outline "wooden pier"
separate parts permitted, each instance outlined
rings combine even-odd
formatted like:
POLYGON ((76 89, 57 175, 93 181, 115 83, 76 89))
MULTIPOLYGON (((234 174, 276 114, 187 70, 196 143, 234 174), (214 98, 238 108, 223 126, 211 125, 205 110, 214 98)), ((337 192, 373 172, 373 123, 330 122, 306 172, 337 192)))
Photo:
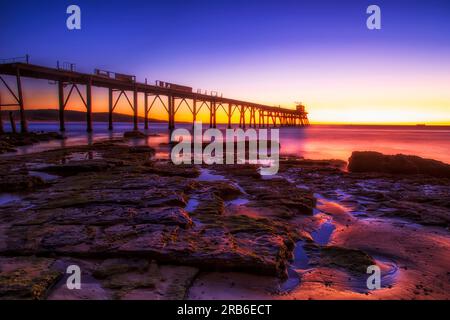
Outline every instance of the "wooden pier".
POLYGON ((192 122, 196 121, 196 117, 204 107, 209 111, 209 126, 215 128, 217 124, 216 117, 218 111, 223 109, 228 119, 228 128, 232 127, 232 117, 237 111, 239 115, 239 127, 243 128, 247 126, 252 127, 285 126, 304 126, 309 125, 307 113, 301 104, 295 109, 290 109, 270 106, 223 97, 215 92, 194 92, 191 87, 160 81, 152 84, 137 82, 135 76, 95 69, 93 74, 77 72, 73 64, 59 64, 54 68, 31 64, 27 56, 25 62, 12 62, 0 63, 0 84, 4 85, 13 98, 15 102, 10 104, 3 104, 0 96, 0 111, 2 106, 10 107, 15 106, 20 109, 20 126, 22 132, 27 132, 27 123, 25 113, 25 105, 21 78, 30 78, 46 80, 57 83, 58 87, 59 114, 60 130, 65 131, 64 111, 72 94, 78 94, 86 109, 87 132, 92 132, 92 114, 93 110, 92 99, 92 87, 99 87, 108 89, 108 110, 109 114, 108 129, 113 130, 113 113, 120 99, 125 99, 133 112, 134 129, 138 130, 138 95, 144 95, 144 127, 148 130, 150 111, 157 101, 161 103, 168 115, 168 126, 170 130, 175 128, 176 118, 177 113, 182 105, 186 105, 192 115, 192 122), (11 87, 2 76, 14 76, 16 88, 11 87), (249 123, 246 125, 246 115, 249 115, 249 123))

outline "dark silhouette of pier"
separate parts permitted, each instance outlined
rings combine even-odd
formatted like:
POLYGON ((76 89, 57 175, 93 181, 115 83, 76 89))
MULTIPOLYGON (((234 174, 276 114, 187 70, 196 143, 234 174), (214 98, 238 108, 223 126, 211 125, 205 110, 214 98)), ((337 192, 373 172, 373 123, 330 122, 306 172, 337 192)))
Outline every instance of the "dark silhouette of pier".
POLYGON ((199 90, 195 91, 190 87, 162 81, 157 81, 153 84, 137 82, 135 76, 108 71, 95 69, 93 74, 77 72, 74 64, 66 63, 62 64, 58 62, 56 68, 52 68, 29 63, 29 57, 27 56, 22 59, 17 59, 0 61, 0 80, 16 102, 8 104, 3 104, 0 96, 0 107, 5 106, 10 107, 15 106, 19 108, 21 131, 27 133, 27 122, 25 114, 25 103, 23 95, 22 78, 30 78, 46 80, 55 82, 58 86, 60 131, 65 131, 64 111, 72 94, 78 94, 86 109, 87 132, 92 132, 92 87, 99 87, 108 89, 108 125, 109 129, 113 130, 113 113, 120 99, 125 99, 133 112, 134 131, 138 129, 138 94, 144 94, 144 127, 148 129, 150 111, 157 101, 161 103, 168 115, 168 129, 175 129, 176 115, 182 105, 186 105, 191 113, 193 122, 203 107, 209 110, 209 123, 210 127, 216 128, 216 115, 219 110, 223 110, 228 118, 228 129, 232 126, 232 117, 237 111, 239 115, 239 127, 246 128, 246 114, 250 114, 248 126, 253 127, 286 126, 303 126, 310 125, 304 105, 300 104, 294 109, 290 109, 265 105, 239 100, 224 97, 213 91, 209 92, 199 90), (16 91, 6 82, 2 75, 15 77, 16 91))

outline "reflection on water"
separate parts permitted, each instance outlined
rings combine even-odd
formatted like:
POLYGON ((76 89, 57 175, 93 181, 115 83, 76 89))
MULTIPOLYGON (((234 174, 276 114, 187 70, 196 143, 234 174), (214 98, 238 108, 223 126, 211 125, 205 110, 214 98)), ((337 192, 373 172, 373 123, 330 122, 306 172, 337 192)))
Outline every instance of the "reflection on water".
POLYGON ((40 178, 45 182, 51 182, 56 180, 59 179, 59 176, 54 175, 43 172, 34 171, 30 171, 27 173, 31 176, 39 177, 40 178))
POLYGON ((334 126, 316 125, 304 129, 286 128, 280 131, 281 149, 282 154, 300 155, 312 159, 336 159, 347 160, 353 151, 376 151, 387 154, 396 154, 400 153, 436 159, 450 164, 450 155, 448 151, 450 147, 450 127, 427 127, 405 126, 334 126), (300 132, 295 133, 296 129, 300 132))
MULTIPOLYGON (((348 126, 315 125, 304 128, 281 128, 280 133, 281 154, 299 156, 312 159, 328 159, 333 158, 347 160, 352 151, 372 150, 388 154, 395 154, 399 153, 416 155, 439 160, 450 163, 450 127, 382 126, 348 126)), ((90 144, 100 139, 106 139, 119 138, 123 136, 123 132, 132 130, 132 123, 115 123, 114 132, 108 132, 106 123, 94 123, 94 134, 85 133, 85 123, 67 123, 66 140, 45 142, 30 146, 18 147, 19 154, 46 150, 54 148, 75 145, 90 144)), ((157 149, 160 156, 167 157, 169 153, 169 134, 166 123, 151 123, 148 131, 144 130, 142 123, 140 130, 152 135, 146 139, 130 140, 130 143, 135 145, 146 144, 157 149)), ((29 122, 29 128, 33 131, 58 131, 58 123, 29 122)), ((176 126, 191 130, 192 124, 180 124, 176 126)), ((219 125, 219 129, 225 129, 224 125, 219 125)), ((7 123, 4 129, 8 130, 7 123)))
POLYGON ((20 196, 7 193, 0 193, 0 206, 7 204, 14 201, 20 200, 21 198, 20 196))
POLYGON ((320 245, 324 245, 328 244, 329 241, 334 230, 335 230, 335 226, 332 222, 329 221, 322 223, 318 229, 310 233, 314 241, 315 242, 320 245))
POLYGON ((194 212, 196 208, 197 208, 199 204, 199 200, 196 198, 190 198, 188 202, 185 207, 185 210, 189 213, 190 213, 194 212))
POLYGON ((201 170, 200 168, 200 175, 195 179, 198 181, 220 181, 225 180, 225 177, 222 175, 213 174, 209 169, 202 168, 201 170))

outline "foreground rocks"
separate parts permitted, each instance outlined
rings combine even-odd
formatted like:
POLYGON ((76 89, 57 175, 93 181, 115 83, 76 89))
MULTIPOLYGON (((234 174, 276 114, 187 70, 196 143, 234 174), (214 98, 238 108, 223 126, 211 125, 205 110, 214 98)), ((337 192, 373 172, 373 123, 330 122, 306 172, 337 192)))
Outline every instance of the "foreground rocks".
MULTIPOLYGON (((396 218, 429 226, 439 226, 445 228, 450 228, 450 179, 443 176, 436 177, 422 173, 418 174, 411 173, 367 172, 352 172, 353 168, 349 167, 350 172, 346 172, 338 168, 337 162, 310 161, 300 160, 289 160, 287 166, 281 166, 281 175, 290 177, 300 188, 320 194, 327 198, 337 200, 350 209, 359 217, 365 218, 370 217, 383 217, 396 218)), ((354 153, 350 163, 357 163, 371 154, 364 152, 361 159, 359 153, 354 153)), ((448 165, 437 162, 438 167, 446 168, 448 165)), ((435 160, 430 160, 433 165, 435 160)))
POLYGON ((394 155, 386 155, 376 152, 364 151, 366 152, 353 152, 349 160, 348 170, 352 172, 372 172, 396 174, 420 174, 443 178, 450 178, 450 165, 446 164, 442 162, 430 159, 426 159, 416 156, 404 155, 400 154, 394 155))
MULTIPOLYGON (((147 147, 132 147, 116 142, 106 142, 87 147, 75 147, 1 159, 0 170, 11 173, 11 177, 2 181, 5 192, 22 191, 20 200, 9 201, 0 206, 0 256, 9 257, 23 256, 26 264, 33 265, 34 257, 38 256, 47 259, 40 271, 28 284, 46 278, 45 270, 55 270, 55 277, 43 283, 42 293, 34 295, 8 289, 1 295, 8 297, 41 299, 47 297, 47 290, 51 291, 51 298, 71 296, 60 284, 54 292, 53 287, 64 270, 58 267, 62 260, 75 259, 85 267, 92 281, 89 285, 95 298, 115 298, 158 297, 157 292, 164 292, 159 298, 182 298, 197 272, 207 270, 240 271, 284 278, 295 243, 301 237, 287 221, 290 216, 311 214, 314 201, 312 196, 302 191, 297 191, 295 199, 288 200, 279 183, 272 188, 278 190, 274 199, 262 190, 255 191, 254 202, 266 200, 260 204, 264 206, 277 199, 283 202, 280 213, 273 218, 253 217, 241 214, 228 214, 225 209, 227 203, 252 190, 250 181, 245 182, 245 191, 231 180, 215 181, 197 181, 201 168, 190 166, 175 166, 152 158, 154 150, 147 147), (31 171, 54 175, 54 179, 49 182, 30 175, 31 171), (199 206, 187 212, 188 202, 195 198, 199 200, 199 206), (167 284, 167 273, 172 275, 172 284, 167 284), (19 177, 29 177, 30 181, 21 183, 19 177)), ((14 263, 17 273, 22 267, 14 263)), ((5 282, 13 281, 9 274, 5 282)))
POLYGON ((447 228, 449 223, 449 179, 406 174, 344 172, 345 163, 337 160, 319 161, 300 159, 282 159, 279 175, 264 180, 254 165, 227 166, 219 165, 206 168, 199 166, 175 166, 166 161, 154 159, 155 150, 146 146, 130 147, 122 140, 96 143, 92 146, 73 147, 0 159, 1 192, 18 196, 0 204, 0 299, 185 299, 195 280, 210 272, 226 273, 235 272, 271 279, 268 283, 284 282, 295 261, 295 249, 302 246, 308 258, 308 268, 314 270, 332 269, 346 277, 362 277, 368 265, 379 263, 373 256, 379 252, 377 245, 369 247, 362 243, 317 243, 312 236, 326 218, 326 208, 318 214, 318 197, 335 198, 354 212, 355 217, 336 215, 337 232, 350 229, 355 220, 367 218, 388 218, 447 228), (80 265, 84 290, 68 290, 65 285, 67 266, 80 265), (53 175, 51 180, 46 179, 46 174, 53 175))

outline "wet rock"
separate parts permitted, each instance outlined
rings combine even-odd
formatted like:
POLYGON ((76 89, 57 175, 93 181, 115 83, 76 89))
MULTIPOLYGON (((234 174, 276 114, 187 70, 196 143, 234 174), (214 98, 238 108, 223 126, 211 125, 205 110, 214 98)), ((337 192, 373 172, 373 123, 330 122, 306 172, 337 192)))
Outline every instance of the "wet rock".
POLYGON ((56 285, 52 287, 47 298, 49 300, 107 300, 112 298, 112 292, 102 286, 101 280, 95 278, 92 274, 96 269, 100 263, 98 260, 80 259, 69 257, 61 257, 55 261, 52 268, 61 272, 63 275, 56 285), (80 289, 72 290, 67 287, 67 282, 71 274, 67 273, 68 267, 75 265, 79 267, 81 272, 80 284, 81 288, 80 289))
POLYGON ((293 245, 289 233, 276 223, 270 224, 268 220, 254 219, 243 216, 229 216, 222 219, 212 219, 208 224, 208 218, 201 221, 209 226, 204 228, 192 229, 184 229, 174 225, 152 224, 120 224, 104 227, 88 225, 46 225, 16 226, 8 229, 6 247, 2 248, 2 252, 10 254, 26 254, 53 255, 91 258, 104 256, 111 257, 140 257, 148 259, 154 259, 161 262, 194 266, 202 269, 237 270, 255 273, 281 276, 285 274, 286 261, 290 258, 293 245))
POLYGON ((147 135, 137 130, 132 130, 134 131, 128 131, 124 133, 124 138, 129 139, 142 139, 147 137, 147 135))
POLYGON ((168 190, 152 189, 153 190, 146 191, 143 195, 143 200, 146 206, 177 206, 184 207, 186 206, 186 202, 182 194, 177 192, 168 190))
POLYGON ((136 214, 134 218, 135 223, 139 224, 148 223, 158 224, 173 225, 179 226, 186 229, 192 225, 192 221, 188 213, 184 209, 178 208, 173 208, 153 209, 148 208, 144 209, 139 209, 136 214))
POLYGON ((146 271, 142 270, 138 272, 134 271, 119 274, 115 274, 103 280, 104 286, 115 290, 115 299, 122 299, 126 300, 130 299, 149 300, 161 299, 168 300, 178 300, 185 299, 190 286, 198 272, 196 268, 184 266, 158 265, 153 262, 146 271))
POLYGON ((40 177, 25 175, 27 174, 6 174, 2 176, 0 182, 0 192, 15 192, 17 191, 28 190, 44 185, 45 183, 40 177))
POLYGON ((108 259, 103 261, 98 268, 94 271, 93 275, 97 278, 103 279, 119 273, 124 273, 134 271, 142 272, 147 270, 150 264, 148 260, 144 259, 132 259, 116 258, 114 259, 108 259))
MULTIPOLYGON (((97 259, 130 259, 156 260, 158 264, 175 264, 181 268, 230 271, 235 270, 283 277, 286 273, 287 261, 291 258, 295 234, 279 219, 260 219, 224 212, 224 200, 233 199, 241 194, 243 190, 231 181, 197 181, 191 178, 200 175, 196 166, 175 166, 166 161, 149 161, 147 152, 131 152, 128 146, 103 144, 96 146, 77 147, 20 157, 22 162, 60 163, 60 159, 75 152, 87 152, 95 150, 103 158, 95 160, 88 160, 85 164, 100 163, 99 171, 81 171, 88 173, 66 176, 27 196, 8 210, 15 214, 0 215, 4 224, 0 228, 0 252, 4 254, 52 256, 78 258, 82 260, 97 259), (184 209, 187 199, 194 196, 200 203, 190 215, 184 209), (120 165, 114 162, 118 156, 124 162, 120 165)), ((285 181, 261 183, 255 166, 248 166, 248 172, 239 177, 247 184, 242 187, 251 196, 252 184, 267 191, 256 191, 256 196, 267 200, 262 204, 268 209, 276 208, 270 201, 271 189, 275 192, 281 208, 294 214, 303 211, 301 206, 312 200, 309 193, 296 190, 285 181)), ((129 269, 115 273, 115 277, 92 285, 94 295, 108 296, 111 289, 119 298, 143 296, 159 296, 156 291, 169 289, 160 281, 147 281, 142 269, 129 269), (124 274, 129 274, 134 280, 127 285, 124 274)), ((185 282, 193 278, 177 276, 181 280, 173 289, 173 297, 181 297, 186 290, 185 282)), ((74 161, 59 165, 63 173, 74 161)), ((239 174, 240 166, 233 167, 233 173, 239 174)), ((166 277, 163 273, 159 279, 166 277)))
POLYGON ((447 208, 443 208, 437 207, 433 205, 430 207, 422 204, 418 204, 413 202, 400 201, 396 201, 391 204, 392 209, 387 210, 377 211, 378 215, 386 217, 393 217, 406 219, 423 225, 436 226, 446 228, 450 228, 450 217, 449 212, 447 208))
POLYGON ((258 171, 259 166, 258 165, 246 164, 242 164, 238 165, 231 166, 227 165, 214 165, 213 168, 219 172, 220 172, 228 176, 237 177, 244 177, 257 179, 259 180, 261 176, 259 172, 258 171))
POLYGON ((274 215, 276 215, 282 218, 291 218, 301 214, 312 215, 316 202, 316 200, 311 192, 303 190, 292 185, 284 179, 273 179, 265 181, 263 185, 253 184, 244 187, 247 193, 253 197, 252 201, 247 205, 250 206, 265 208, 270 208, 274 215))
POLYGON ((201 195, 199 205, 195 209, 193 213, 195 215, 200 216, 203 218, 210 218, 215 219, 210 215, 222 215, 224 211, 224 201, 219 197, 214 194, 210 194, 206 193, 201 195))
POLYGON ((60 272, 51 269, 54 260, 52 259, 29 257, 22 257, 12 258, 0 257, 0 299, 42 299, 46 298, 48 291, 58 280, 61 276, 60 272))
POLYGON ((59 165, 54 165, 40 168, 36 171, 41 171, 45 172, 59 175, 64 176, 68 176, 75 175, 81 173, 106 171, 116 166, 123 164, 120 162, 114 162, 101 159, 96 159, 94 160, 89 160, 71 161, 67 163, 59 165))
POLYGON ((0 141, 0 154, 5 153, 12 152, 16 152, 17 150, 9 143, 5 141, 0 141))
POLYGON ((378 172, 394 174, 421 174, 445 178, 450 178, 450 165, 446 164, 442 162, 430 159, 425 159, 420 157, 400 154, 394 155, 386 155, 376 152, 367 151, 363 152, 353 152, 349 160, 348 170, 352 172, 378 172))
POLYGON ((177 176, 189 178, 194 178, 200 176, 200 171, 195 166, 189 165, 174 165, 171 163, 159 161, 150 161, 145 163, 146 168, 146 172, 153 173, 163 176, 177 176))
POLYGON ((71 290, 67 288, 67 278, 65 277, 60 280, 51 291, 48 295, 47 300, 52 300, 109 300, 113 298, 111 291, 106 288, 102 285, 101 281, 94 278, 89 274, 86 273, 85 269, 81 268, 82 272, 81 283, 80 282, 81 290, 71 290))
POLYGON ((147 146, 132 146, 134 147, 130 147, 129 150, 130 153, 147 153, 153 155, 154 155, 155 151, 155 149, 151 147, 147 146))
POLYGON ((75 207, 33 211, 15 218, 13 226, 28 226, 44 224, 49 225, 64 225, 109 226, 119 224, 141 224, 148 223, 179 226, 183 228, 187 228, 191 226, 192 222, 188 214, 183 208, 176 207, 138 208, 128 207, 99 205, 86 208, 79 208, 75 207))
POLYGON ((6 133, 0 134, 0 154, 7 152, 12 152, 16 151, 15 147, 31 145, 40 142, 48 141, 53 140, 61 140, 65 138, 61 135, 54 132, 31 132, 27 133, 6 133))
POLYGON ((333 159, 329 160, 315 160, 307 159, 292 157, 286 158, 280 158, 280 172, 284 172, 291 168, 306 168, 310 170, 314 170, 317 172, 338 172, 345 168, 347 164, 347 162, 340 160, 333 159))
POLYGON ((237 197, 242 194, 241 190, 237 186, 230 183, 226 181, 218 181, 210 182, 204 181, 198 182, 200 181, 196 181, 190 185, 191 188, 198 191, 202 193, 209 193, 213 194, 226 201, 235 199, 237 197))
POLYGON ((365 274, 367 271, 367 267, 371 265, 377 265, 374 259, 366 253, 360 250, 356 249, 352 249, 334 246, 321 247, 319 257, 311 259, 310 263, 312 264, 317 263, 323 266, 331 266, 341 268, 353 273, 361 273, 365 274))

